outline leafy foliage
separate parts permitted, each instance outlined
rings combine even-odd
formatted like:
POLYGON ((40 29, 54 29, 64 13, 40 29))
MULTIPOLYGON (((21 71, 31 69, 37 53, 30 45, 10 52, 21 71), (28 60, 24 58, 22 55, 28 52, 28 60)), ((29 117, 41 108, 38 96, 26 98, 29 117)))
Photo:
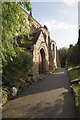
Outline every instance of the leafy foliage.
MULTIPOLYGON (((4 84, 6 79, 7 84, 9 84, 11 86, 19 86, 17 87, 21 86, 20 80, 21 82, 21 80, 26 81, 28 80, 28 75, 32 74, 31 73, 32 61, 32 57, 30 53, 26 51, 23 50, 21 51, 18 50, 17 52, 18 52, 16 57, 13 57, 13 61, 9 61, 8 59, 8 64, 4 67, 3 72, 3 80, 4 84)), ((19 49, 21 48, 16 48, 19 49)))
POLYGON ((79 33, 78 44, 79 50, 80 48, 80 30, 79 28, 79 33))
POLYGON ((21 7, 16 3, 14 2, 9 2, 11 3, 8 2, 4 2, 6 3, 2 3, 2 19, 3 17, 2 24, 2 28, 3 26, 2 31, 2 50, 4 55, 3 56, 3 61, 6 62, 7 62, 6 59, 7 56, 10 56, 10 59, 12 59, 12 56, 16 56, 16 53, 14 49, 14 44, 15 42, 13 38, 14 36, 23 34, 23 33, 27 35, 28 35, 28 27, 26 23, 27 22, 25 16, 23 15, 21 7))
POLYGON ((79 56, 79 48, 77 43, 76 45, 72 47, 69 49, 68 48, 67 61, 68 66, 69 65, 73 65, 74 66, 79 64, 80 63, 79 56))
POLYGON ((26 0, 24 1, 19 2, 19 4, 23 6, 23 7, 29 11, 32 11, 32 8, 29 0, 28 1, 27 3, 26 0))
MULTIPOLYGON (((26 51, 26 49, 24 48, 19 47, 19 45, 16 38, 17 36, 21 36, 21 38, 19 39, 21 43, 26 45, 27 47, 28 43, 30 46, 30 39, 28 27, 29 26, 29 22, 26 18, 26 17, 23 13, 22 8, 21 8, 19 3, 15 2, 6 2, 2 3, 2 54, 3 70, 3 83, 8 85, 9 86, 20 86, 20 80, 22 79, 23 81, 27 81, 29 73, 30 74, 31 74, 32 64, 32 56, 30 52, 26 51), (26 36, 29 38, 26 40, 24 40, 24 36, 26 36)), ((32 11, 31 10, 31 9, 29 5, 31 3, 25 3, 28 8, 28 10, 32 11)))
POLYGON ((80 86, 79 82, 80 84, 80 79, 79 75, 80 71, 80 66, 78 66, 80 65, 68 68, 69 75, 71 83, 72 84, 71 87, 74 94, 76 106, 80 107, 80 86))
POLYGON ((61 67, 65 67, 66 63, 67 53, 67 48, 63 47, 64 48, 60 48, 59 51, 59 55, 61 66, 61 67))

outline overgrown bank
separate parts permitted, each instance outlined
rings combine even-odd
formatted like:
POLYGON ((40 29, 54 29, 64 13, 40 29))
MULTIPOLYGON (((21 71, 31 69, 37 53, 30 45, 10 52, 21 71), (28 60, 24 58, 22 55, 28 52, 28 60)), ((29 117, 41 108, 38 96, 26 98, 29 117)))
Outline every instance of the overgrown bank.
POLYGON ((78 111, 76 112, 79 112, 79 113, 77 113, 79 117, 80 118, 79 114, 80 116, 80 66, 79 64, 78 66, 70 67, 68 69, 70 79, 72 92, 74 93, 75 103, 76 107, 78 111))
POLYGON ((1 55, 2 57, 2 86, 0 94, 1 92, 2 94, 2 103, 4 104, 6 101, 11 95, 14 96, 16 95, 19 89, 20 88, 27 84, 31 80, 32 66, 32 53, 27 50, 26 48, 22 47, 19 46, 18 41, 23 45, 29 46, 31 43, 30 39, 28 26, 28 22, 30 23, 25 17, 22 10, 21 5, 25 5, 24 6, 31 14, 31 10, 30 1, 29 3, 23 2, 20 3, 16 2, 3 2, 2 5, 2 47, 1 45, 2 51, 1 55), (17 38, 20 36, 21 36, 20 39, 19 38, 17 42, 17 38))
POLYGON ((69 74, 71 86, 72 91, 74 95, 76 108, 78 108, 78 112, 79 112, 78 116, 80 117, 80 43, 79 45, 80 39, 78 39, 78 41, 73 47, 72 43, 69 47, 70 48, 65 48, 65 47, 60 49, 59 52, 60 58, 60 62, 62 67, 67 67, 69 74))

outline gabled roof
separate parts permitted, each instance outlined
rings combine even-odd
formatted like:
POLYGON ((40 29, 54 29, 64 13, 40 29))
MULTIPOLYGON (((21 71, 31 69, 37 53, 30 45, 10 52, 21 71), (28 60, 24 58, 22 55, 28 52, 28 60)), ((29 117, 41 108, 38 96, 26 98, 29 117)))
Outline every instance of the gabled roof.
POLYGON ((38 31, 37 31, 33 33, 32 34, 32 40, 31 38, 32 44, 35 44, 41 32, 41 30, 40 30, 38 31))

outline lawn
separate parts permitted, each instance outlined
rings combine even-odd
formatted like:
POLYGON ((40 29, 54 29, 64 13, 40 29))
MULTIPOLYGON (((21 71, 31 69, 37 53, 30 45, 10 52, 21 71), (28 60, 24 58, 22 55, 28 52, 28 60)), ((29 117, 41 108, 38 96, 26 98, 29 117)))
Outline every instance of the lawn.
POLYGON ((71 82, 78 81, 80 80, 80 64, 79 66, 71 67, 68 68, 70 79, 71 82))
MULTIPOLYGON (((72 84, 72 88, 75 95, 75 99, 76 107, 77 105, 80 109, 80 65, 73 67, 69 67, 68 69, 70 80, 72 84)), ((79 110, 79 112, 80 112, 80 111, 79 110)))

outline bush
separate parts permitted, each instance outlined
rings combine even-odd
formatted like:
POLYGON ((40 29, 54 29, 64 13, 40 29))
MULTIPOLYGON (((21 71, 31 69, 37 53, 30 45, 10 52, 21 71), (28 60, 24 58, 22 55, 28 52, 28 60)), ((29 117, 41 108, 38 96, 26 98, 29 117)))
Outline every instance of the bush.
POLYGON ((80 63, 79 56, 79 49, 77 43, 76 45, 72 47, 68 50, 67 57, 67 65, 69 66, 73 65, 74 66, 78 65, 80 63))
MULTIPOLYGON (((30 37, 29 34, 28 24, 25 24, 28 22, 19 3, 17 2, 3 2, 2 5, 2 29, 2 45, 1 43, 2 53, 0 54, 2 57, 2 66, 0 66, 1 67, 3 68, 2 74, 3 85, 5 85, 9 88, 15 87, 16 88, 23 85, 28 80, 28 76, 31 74, 32 64, 32 57, 31 53, 30 53, 24 49, 19 47, 19 45, 16 39, 18 37, 16 36, 21 36, 21 40, 20 38, 19 40, 21 43, 26 45, 26 48, 28 44, 30 45, 28 41, 24 39, 24 36, 28 36, 27 38, 30 40, 29 37, 30 37)), ((29 4, 25 2, 24 5, 25 6, 31 11, 30 2, 29 4)), ((7 94, 5 90, 3 90, 5 98, 6 96, 7 98, 7 94)), ((31 44, 31 41, 30 42, 31 44)), ((9 90, 10 92, 10 89, 9 90)))
POLYGON ((59 55, 61 67, 65 67, 66 65, 67 53, 67 48, 63 47, 64 48, 61 48, 57 51, 59 51, 59 55))
POLYGON ((6 58, 10 60, 7 60, 7 65, 3 67, 3 73, 2 80, 3 78, 3 83, 8 85, 9 86, 10 84, 11 87, 14 86, 18 87, 21 86, 21 81, 22 79, 25 83, 28 79, 28 76, 31 74, 32 70, 32 57, 31 53, 27 52, 29 51, 23 50, 21 51, 17 50, 17 56, 12 58, 14 59, 12 60, 11 60, 8 58, 6 58))

